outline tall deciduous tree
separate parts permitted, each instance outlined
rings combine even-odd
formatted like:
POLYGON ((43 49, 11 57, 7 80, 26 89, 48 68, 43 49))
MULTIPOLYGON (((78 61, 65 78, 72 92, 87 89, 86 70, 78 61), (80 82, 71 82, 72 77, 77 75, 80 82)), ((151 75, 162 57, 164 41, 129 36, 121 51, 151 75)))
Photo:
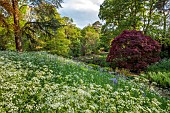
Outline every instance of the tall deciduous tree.
POLYGON ((89 25, 85 27, 84 27, 82 31, 82 41, 81 39, 82 43, 82 55, 90 54, 93 53, 97 53, 97 50, 99 46, 100 39, 100 35, 98 31, 95 27, 96 26, 89 25))
POLYGON ((123 0, 103 0, 105 1, 101 4, 100 9, 99 15, 100 19, 105 20, 105 23, 103 27, 102 28, 102 32, 108 36, 110 35, 113 37, 114 37, 121 33, 122 31, 126 29, 130 30, 134 29, 139 30, 143 30, 144 34, 146 35, 150 35, 152 38, 157 39, 161 38, 166 37, 167 32, 168 28, 168 19, 170 16, 170 0, 123 0))
POLYGON ((70 40, 70 42, 71 42, 69 46, 70 50, 70 52, 69 52, 71 56, 76 57, 80 56, 81 48, 81 43, 80 41, 82 37, 81 34, 81 29, 77 27, 76 26, 73 22, 73 19, 72 19, 68 17, 63 17, 65 24, 64 28, 65 32, 66 38, 70 40))
POLYGON ((18 0, 12 0, 13 15, 14 21, 14 33, 15 37, 16 49, 17 50, 20 52, 24 51, 22 49, 22 44, 21 35, 19 21, 19 5, 18 7, 19 3, 18 5, 18 0))
POLYGON ((50 16, 51 15, 53 15, 55 13, 55 9, 53 8, 57 8, 61 7, 60 2, 61 4, 62 0, 0 0, 0 22, 2 23, 1 26, 4 26, 8 28, 8 23, 6 20, 6 15, 13 16, 13 29, 15 38, 16 48, 17 51, 22 52, 22 30, 25 30, 26 28, 34 32, 28 25, 30 26, 34 26, 34 28, 36 28, 40 29, 48 34, 51 34, 45 29, 48 27, 52 27, 54 28, 59 27, 54 25, 55 23, 55 22, 57 23, 53 17, 53 16, 50 16), (32 7, 32 14, 39 14, 39 18, 37 15, 38 18, 34 18, 29 22, 26 23, 23 29, 21 29, 20 24, 21 14, 19 9, 24 5, 26 5, 32 7), (49 19, 45 20, 44 15, 48 14, 49 13, 49 19), (50 25, 54 24, 53 25, 53 26, 50 25), (40 9, 41 7, 41 11, 40 9))
MULTIPOLYGON (((146 19, 146 16, 149 17, 151 16, 153 8, 148 11, 148 6, 146 5, 150 5, 150 3, 149 2, 141 0, 129 0, 125 2, 124 0, 105 0, 101 6, 100 5, 100 10, 99 15, 100 19, 105 20, 106 22, 104 30, 105 29, 110 28, 115 30, 118 31, 118 35, 121 32, 125 29, 129 29, 130 30, 135 29, 139 30, 143 28, 143 29, 147 29, 142 27, 148 27, 150 23, 151 19, 149 18, 146 19), (148 13, 149 11, 149 15, 148 13)), ((154 4, 154 2, 151 3, 153 6, 154 4)), ((153 1, 155 0, 151 0, 149 1, 153 1)))
POLYGON ((160 12, 161 16, 162 17, 160 23, 162 27, 163 25, 163 30, 162 30, 161 35, 162 39, 161 37, 160 39, 163 44, 162 45, 162 51, 168 51, 168 55, 170 58, 170 36, 169 32, 170 26, 170 20, 169 22, 170 18, 170 0, 160 0, 156 3, 156 7, 159 12, 160 12))

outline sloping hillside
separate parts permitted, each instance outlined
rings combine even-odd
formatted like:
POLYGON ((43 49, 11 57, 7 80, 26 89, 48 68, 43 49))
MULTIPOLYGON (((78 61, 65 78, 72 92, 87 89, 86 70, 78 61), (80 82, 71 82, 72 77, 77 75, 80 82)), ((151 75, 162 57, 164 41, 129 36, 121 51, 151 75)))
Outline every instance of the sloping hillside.
POLYGON ((99 70, 95 70, 91 67, 84 64, 80 62, 77 62, 57 56, 48 54, 44 52, 37 52, 21 53, 2 51, 0 53, 0 111, 1 113, 10 112, 41 112, 51 113, 55 112, 60 113, 80 113, 78 112, 86 113, 90 113, 101 112, 105 113, 128 112, 156 112, 167 113, 170 109, 170 101, 167 99, 160 96, 153 91, 150 91, 144 84, 129 80, 126 78, 119 75, 113 75, 108 73, 102 68, 99 70))

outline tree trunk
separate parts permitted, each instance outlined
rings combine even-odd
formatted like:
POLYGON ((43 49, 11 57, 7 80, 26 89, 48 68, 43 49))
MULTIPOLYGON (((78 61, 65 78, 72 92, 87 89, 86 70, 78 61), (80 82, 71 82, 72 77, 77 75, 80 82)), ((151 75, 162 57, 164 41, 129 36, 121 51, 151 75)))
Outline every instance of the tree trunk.
POLYGON ((14 25, 14 33, 15 37, 16 49, 18 52, 22 52, 22 42, 20 29, 19 22, 19 13, 18 0, 12 0, 13 11, 14 25))
POLYGON ((163 20, 164 18, 163 22, 164 20, 163 29, 163 38, 166 38, 166 28, 167 24, 166 26, 167 21, 166 20, 167 18, 165 12, 163 12, 164 15, 163 20))
POLYGON ((135 1, 135 6, 134 7, 135 11, 134 14, 134 18, 133 29, 136 30, 137 24, 137 18, 136 20, 137 16, 137 3, 136 2, 138 1, 135 0, 134 3, 135 1))
POLYGON ((150 2, 151 7, 150 5, 149 14, 149 15, 146 27, 144 31, 144 35, 145 33, 146 35, 149 28, 152 17, 152 13, 154 5, 152 0, 150 2))
MULTIPOLYGON (((166 31, 167 27, 166 29, 167 24, 166 26, 167 22, 167 16, 165 10, 163 10, 163 38, 166 38, 166 31)), ((163 3, 163 6, 165 6, 166 2, 165 4, 165 0, 163 3)))
MULTIPOLYGON (((143 22, 144 26, 143 24, 143 30, 145 36, 146 34, 145 35, 146 31, 145 32, 146 21, 145 11, 144 9, 142 13, 143 15, 143 20, 144 18, 143 22)), ((145 0, 143 3, 143 6, 145 6, 145 0)))
POLYGON ((85 56, 86 54, 86 49, 85 45, 82 45, 81 52, 82 56, 85 56))

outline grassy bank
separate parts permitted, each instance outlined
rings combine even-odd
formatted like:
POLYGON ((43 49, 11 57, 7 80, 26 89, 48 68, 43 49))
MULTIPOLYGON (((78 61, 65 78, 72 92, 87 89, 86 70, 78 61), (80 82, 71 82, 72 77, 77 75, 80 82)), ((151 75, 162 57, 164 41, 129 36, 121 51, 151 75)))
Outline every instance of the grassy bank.
POLYGON ((67 113, 76 113, 80 112, 85 113, 102 112, 106 113, 127 112, 158 112, 167 113, 170 109, 170 102, 167 98, 163 98, 153 90, 150 90, 144 83, 140 83, 134 80, 135 81, 128 80, 127 78, 120 75, 115 75, 105 72, 104 68, 97 70, 93 69, 92 67, 80 62, 76 62, 72 60, 63 58, 58 56, 48 54, 44 52, 37 52, 21 53, 2 51, 0 53, 0 107, 0 112, 4 113, 7 112, 47 112, 54 113, 52 112, 67 113))

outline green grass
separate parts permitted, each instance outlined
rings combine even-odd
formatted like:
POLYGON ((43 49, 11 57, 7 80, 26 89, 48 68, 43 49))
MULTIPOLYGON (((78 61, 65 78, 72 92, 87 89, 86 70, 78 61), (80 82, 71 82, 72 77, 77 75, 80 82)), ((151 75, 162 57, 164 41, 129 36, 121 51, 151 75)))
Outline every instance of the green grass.
MULTIPOLYGON (((98 65, 102 67, 110 67, 111 64, 108 62, 106 62, 107 54, 109 53, 102 53, 95 55, 95 54, 83 56, 81 56, 77 58, 76 59, 76 60, 84 62, 88 64, 93 64, 98 65)), ((113 67, 113 64, 112 65, 113 67)))
MULTIPOLYGON (((148 67, 145 74, 143 74, 146 78, 150 80, 150 82, 156 82, 157 84, 157 86, 161 87, 166 88, 170 87, 170 59, 162 59, 161 61, 153 64, 149 66, 148 67)), ((94 55, 82 56, 77 59, 80 61, 82 61, 86 63, 90 66, 91 66, 95 69, 100 69, 100 66, 105 67, 106 67, 108 71, 113 70, 108 66, 112 64, 107 63, 106 61, 107 53, 103 53, 105 54, 94 55)), ((112 67, 114 67, 113 64, 112 65, 112 67)), ((126 73, 125 75, 127 76, 126 73)))
POLYGON ((48 54, 44 52, 38 52, 20 53, 4 51, 0 51, 0 113, 11 112, 16 113, 20 112, 23 113, 27 112, 36 113, 56 113, 74 113, 90 113, 97 112, 112 113, 121 112, 119 113, 128 112, 156 112, 167 113, 170 109, 170 102, 167 98, 163 98, 153 90, 149 90, 145 84, 135 81, 127 80, 125 77, 117 76, 105 72, 104 68, 98 69, 97 70, 92 67, 80 62, 76 62, 72 60, 63 58, 58 56, 48 54), (113 81, 109 80, 112 78, 113 81))

